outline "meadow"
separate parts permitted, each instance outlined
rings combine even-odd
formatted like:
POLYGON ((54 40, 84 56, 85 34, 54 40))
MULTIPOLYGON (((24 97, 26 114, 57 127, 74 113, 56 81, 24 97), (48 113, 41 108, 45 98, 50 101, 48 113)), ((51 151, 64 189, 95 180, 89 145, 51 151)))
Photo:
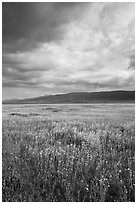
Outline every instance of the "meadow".
POLYGON ((134 104, 81 104, 39 105, 27 104, 23 105, 3 105, 2 128, 2 200, 6 202, 84 202, 131 202, 135 201, 135 108, 134 104))

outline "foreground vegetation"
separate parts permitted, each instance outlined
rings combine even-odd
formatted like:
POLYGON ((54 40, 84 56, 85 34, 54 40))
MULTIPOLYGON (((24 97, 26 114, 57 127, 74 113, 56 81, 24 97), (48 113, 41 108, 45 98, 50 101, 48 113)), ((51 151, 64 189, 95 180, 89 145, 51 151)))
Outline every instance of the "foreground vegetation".
POLYGON ((104 105, 97 114, 97 110, 92 112, 89 105, 86 110, 80 107, 82 114, 85 111, 85 115, 80 115, 80 110, 74 110, 70 111, 71 106, 65 108, 59 107, 60 108, 42 106, 35 112, 24 108, 20 111, 11 108, 7 115, 3 115, 3 164, 3 172, 2 176, 3 188, 3 201, 21 202, 25 201, 34 202, 57 202, 61 201, 68 202, 115 202, 119 201, 122 202, 135 201, 135 149, 134 112, 129 108, 126 113, 122 109, 114 110, 110 105, 111 114, 107 116, 107 110, 104 112, 104 105), (92 118, 87 116, 91 110, 92 118), (68 114, 64 113, 68 109, 68 114))

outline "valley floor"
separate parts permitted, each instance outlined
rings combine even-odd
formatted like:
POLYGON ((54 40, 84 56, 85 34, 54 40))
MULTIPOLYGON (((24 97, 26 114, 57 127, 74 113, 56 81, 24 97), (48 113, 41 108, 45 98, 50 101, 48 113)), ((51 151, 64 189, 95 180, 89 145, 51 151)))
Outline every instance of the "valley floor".
POLYGON ((3 169, 2 178, 2 196, 3 202, 63 202, 125 202, 135 201, 135 108, 134 104, 85 104, 53 105, 37 105, 28 104, 24 105, 3 105, 2 136, 2 171, 3 169))

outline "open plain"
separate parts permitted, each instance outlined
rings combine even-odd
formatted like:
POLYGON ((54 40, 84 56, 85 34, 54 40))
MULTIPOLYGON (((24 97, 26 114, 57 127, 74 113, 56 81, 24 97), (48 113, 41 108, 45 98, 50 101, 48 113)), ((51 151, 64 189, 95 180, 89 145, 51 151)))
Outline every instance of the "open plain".
POLYGON ((135 112, 134 104, 79 104, 37 105, 30 104, 20 105, 9 105, 3 105, 2 134, 3 171, 2 175, 3 189, 2 195, 3 201, 34 202, 95 202, 115 202, 120 201, 122 202, 135 201, 135 112))

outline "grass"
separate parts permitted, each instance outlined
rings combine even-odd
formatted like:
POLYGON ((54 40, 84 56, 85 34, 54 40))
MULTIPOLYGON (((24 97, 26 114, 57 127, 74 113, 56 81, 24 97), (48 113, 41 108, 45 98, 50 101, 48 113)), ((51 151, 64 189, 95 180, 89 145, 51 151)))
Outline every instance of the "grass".
POLYGON ((129 105, 118 107, 121 105, 109 105, 98 106, 87 105, 69 106, 65 105, 51 106, 38 105, 33 107, 27 106, 20 107, 16 106, 3 106, 3 124, 2 129, 3 137, 2 141, 3 147, 3 161, 2 188, 3 186, 2 196, 3 202, 63 202, 126 202, 135 201, 135 139, 134 116, 134 107, 129 105))

